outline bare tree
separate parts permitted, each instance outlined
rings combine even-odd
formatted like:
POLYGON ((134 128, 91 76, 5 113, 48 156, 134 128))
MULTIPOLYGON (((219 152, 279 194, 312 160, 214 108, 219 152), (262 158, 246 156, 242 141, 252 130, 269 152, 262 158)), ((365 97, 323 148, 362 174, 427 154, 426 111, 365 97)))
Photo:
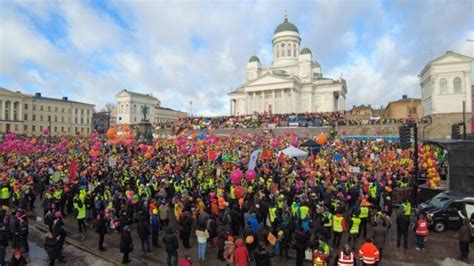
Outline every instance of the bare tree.
POLYGON ((104 112, 106 112, 111 113, 112 111, 116 106, 115 104, 111 103, 107 103, 103 109, 101 110, 104 112))

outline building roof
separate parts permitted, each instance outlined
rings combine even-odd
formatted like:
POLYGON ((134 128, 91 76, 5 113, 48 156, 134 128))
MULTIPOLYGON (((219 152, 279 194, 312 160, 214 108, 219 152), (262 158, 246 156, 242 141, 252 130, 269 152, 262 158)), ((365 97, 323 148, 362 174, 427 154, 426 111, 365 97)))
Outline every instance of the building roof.
POLYGON ((353 107, 352 110, 357 109, 371 109, 373 108, 369 105, 365 105, 361 104, 363 105, 355 106, 353 107))
POLYGON ((24 98, 43 99, 43 100, 59 102, 70 103, 80 104, 84 105, 95 106, 94 104, 84 103, 85 102, 72 101, 68 99, 68 97, 59 98, 45 97, 40 94, 42 93, 37 93, 34 95, 23 93, 19 91, 16 92, 0 87, 0 90, 2 90, 12 94, 16 94, 24 98))
POLYGON ((447 51, 446 53, 440 56, 435 58, 426 64, 424 68, 422 70, 419 75, 420 77, 423 76, 423 75, 433 63, 435 63, 440 60, 448 56, 453 56, 464 59, 470 61, 474 60, 474 58, 464 55, 451 51, 447 51))
POLYGON ((296 26, 292 23, 288 21, 288 19, 285 14, 284 22, 283 22, 279 25, 277 27, 274 32, 274 34, 276 34, 280 32, 289 31, 297 32, 299 35, 299 31, 296 26))
POLYGON ((410 102, 420 102, 421 104, 421 99, 419 98, 411 98, 405 97, 407 98, 398 99, 400 100, 391 101, 387 104, 386 109, 388 109, 389 108, 391 104, 407 102, 407 103, 410 102))
POLYGON ((130 91, 126 89, 124 89, 120 91, 116 94, 117 97, 120 93, 125 92, 133 96, 141 97, 152 98, 156 100, 159 100, 151 94, 146 94, 135 92, 130 91))
POLYGON ((254 62, 259 62, 260 64, 260 62, 259 58, 255 55, 254 54, 251 58, 250 56, 249 63, 254 62))

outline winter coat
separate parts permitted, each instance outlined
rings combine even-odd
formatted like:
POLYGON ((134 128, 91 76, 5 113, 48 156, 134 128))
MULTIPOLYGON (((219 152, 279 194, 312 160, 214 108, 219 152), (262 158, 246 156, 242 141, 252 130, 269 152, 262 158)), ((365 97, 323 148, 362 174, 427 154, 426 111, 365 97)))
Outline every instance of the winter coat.
POLYGON ((229 265, 233 265, 234 263, 234 254, 235 246, 233 242, 229 241, 225 241, 224 252, 224 256, 226 260, 228 266, 229 265))
POLYGON ((146 240, 149 236, 151 234, 150 229, 150 225, 146 220, 142 218, 139 222, 137 226, 137 232, 141 240, 146 240))
POLYGON ((151 223, 151 227, 152 231, 157 232, 161 231, 160 230, 160 226, 161 227, 159 219, 157 215, 152 215, 150 219, 151 223))
POLYGON ((8 247, 9 243, 9 241, 8 232, 4 229, 2 230, 0 230, 0 247, 8 247))
POLYGON ((243 242, 243 240, 239 239, 236 242, 236 247, 234 253, 234 259, 236 266, 248 266, 249 264, 249 253, 243 242))
POLYGON ((471 234, 470 229, 468 223, 469 222, 464 222, 464 223, 461 227, 458 232, 458 240, 461 242, 465 242, 469 243, 470 241, 471 234))
POLYGON ((177 238, 174 234, 172 229, 171 228, 167 228, 167 230, 165 234, 162 238, 162 240, 165 246, 167 252, 173 252, 179 249, 179 243, 177 238))
POLYGON ((100 235, 105 235, 107 233, 108 229, 105 219, 101 217, 101 218, 98 219, 96 232, 100 235))
POLYGON ((207 230, 207 229, 205 230, 196 230, 196 234, 198 243, 206 243, 208 238, 209 238, 209 234, 207 230))
POLYGON ((268 250, 264 247, 260 247, 256 249, 254 256, 256 265, 259 266, 270 266, 272 265, 271 260, 271 256, 272 258, 274 254, 268 250))
POLYGON ((122 231, 120 241, 120 252, 123 253, 130 253, 133 249, 133 242, 129 231, 122 231))
POLYGON ((193 222, 192 218, 188 215, 185 215, 180 219, 179 224, 183 233, 186 234, 190 233, 192 228, 193 222))
POLYGON ((179 262, 178 266, 192 266, 192 262, 189 260, 185 258, 181 258, 179 261, 179 262))
POLYGON ((403 233, 404 233, 408 232, 410 223, 410 219, 406 215, 400 214, 399 214, 396 219, 397 227, 397 231, 403 233))
POLYGON ((60 257, 60 253, 61 249, 60 242, 53 238, 46 238, 45 241, 44 247, 50 259, 56 259, 60 257))
POLYGON ((373 226, 372 235, 373 242, 376 247, 380 249, 383 249, 386 241, 387 232, 387 228, 380 225, 378 225, 374 227, 373 226))

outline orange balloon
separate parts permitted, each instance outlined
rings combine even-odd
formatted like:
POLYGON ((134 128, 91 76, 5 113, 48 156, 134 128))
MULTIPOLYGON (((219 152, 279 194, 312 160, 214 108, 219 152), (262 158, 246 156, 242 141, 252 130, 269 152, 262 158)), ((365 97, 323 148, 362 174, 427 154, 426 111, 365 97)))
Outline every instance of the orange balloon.
POLYGON ((323 145, 327 143, 328 137, 324 134, 322 133, 318 135, 316 139, 316 141, 319 145, 323 145))
POLYGON ((151 160, 152 154, 150 152, 146 152, 144 155, 145 158, 149 160, 150 158, 151 160))
POLYGON ((106 134, 108 139, 115 139, 117 136, 117 130, 115 128, 112 128, 108 129, 108 130, 106 134))

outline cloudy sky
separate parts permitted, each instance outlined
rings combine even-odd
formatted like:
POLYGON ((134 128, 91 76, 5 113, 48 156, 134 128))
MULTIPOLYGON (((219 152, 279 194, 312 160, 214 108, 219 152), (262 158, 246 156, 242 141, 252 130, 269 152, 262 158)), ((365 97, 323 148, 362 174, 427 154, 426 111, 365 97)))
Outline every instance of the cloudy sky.
POLYGON ((271 63, 271 41, 275 27, 283 21, 284 9, 288 10, 289 20, 298 27, 302 38, 302 45, 311 48, 314 58, 322 64, 324 76, 336 78, 342 73, 348 84, 347 109, 354 104, 370 104, 378 106, 399 98, 404 94, 420 96, 417 75, 428 61, 450 49, 474 57, 474 43, 465 40, 474 38, 474 0, 443 0, 369 1, 360 0, 330 1, 251 1, 229 0, 199 1, 195 0, 165 1, 140 0, 136 1, 53 1, 20 1, 2 0, 0 6, 0 87, 30 93, 40 91, 45 95, 53 97, 67 96, 75 100, 95 103, 100 110, 106 103, 115 101, 114 95, 122 89, 154 94, 162 101, 163 106, 189 111, 189 101, 193 102, 193 113, 203 115, 227 114, 229 106, 226 94, 244 81, 246 63, 251 55, 257 54, 265 66, 271 63))

